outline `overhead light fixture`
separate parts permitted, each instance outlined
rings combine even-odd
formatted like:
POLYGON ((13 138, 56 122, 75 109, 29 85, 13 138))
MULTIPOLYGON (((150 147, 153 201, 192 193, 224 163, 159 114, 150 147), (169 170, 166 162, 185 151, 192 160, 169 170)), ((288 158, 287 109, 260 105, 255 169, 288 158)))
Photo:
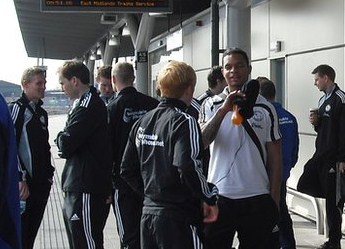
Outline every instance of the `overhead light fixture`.
POLYGON ((96 60, 97 59, 97 55, 94 53, 92 53, 89 58, 91 60, 96 60))
POLYGON ((115 35, 110 35, 108 43, 109 46, 116 46, 120 44, 120 37, 115 35))
POLYGON ((167 17, 167 13, 163 13, 159 12, 160 13, 153 12, 149 12, 149 16, 154 17, 167 17))
POLYGON ((122 31, 122 35, 125 36, 126 36, 130 35, 130 32, 128 27, 126 26, 125 25, 122 31))
POLYGON ((89 58, 91 60, 97 60, 101 58, 101 56, 97 54, 96 50, 92 50, 89 58))
POLYGON ((96 53, 97 55, 101 55, 101 49, 102 48, 98 47, 96 53))

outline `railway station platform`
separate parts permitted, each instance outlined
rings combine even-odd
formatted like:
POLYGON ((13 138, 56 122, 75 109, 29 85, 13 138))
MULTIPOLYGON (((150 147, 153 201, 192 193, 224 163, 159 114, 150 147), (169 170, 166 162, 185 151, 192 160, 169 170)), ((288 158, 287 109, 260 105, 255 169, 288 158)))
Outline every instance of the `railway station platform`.
MULTIPOLYGON (((58 131, 62 130, 66 119, 66 115, 54 115, 49 118, 50 142, 53 162, 56 168, 55 177, 47 207, 44 216, 35 244, 34 249, 68 249, 69 247, 62 216, 62 209, 63 197, 60 185, 60 178, 64 163, 64 159, 59 158, 57 154, 57 148, 53 141, 55 138, 58 131)), ((310 249, 315 248, 324 242, 326 239, 325 235, 319 235, 317 231, 316 223, 312 221, 303 218, 297 215, 292 213, 294 231, 298 249, 310 249)), ((104 249, 119 249, 120 245, 119 238, 117 234, 115 218, 112 210, 110 210, 106 226, 104 230, 104 249)), ((345 237, 341 243, 343 248, 345 249, 345 237)), ((234 247, 237 247, 237 242, 235 240, 234 247)))

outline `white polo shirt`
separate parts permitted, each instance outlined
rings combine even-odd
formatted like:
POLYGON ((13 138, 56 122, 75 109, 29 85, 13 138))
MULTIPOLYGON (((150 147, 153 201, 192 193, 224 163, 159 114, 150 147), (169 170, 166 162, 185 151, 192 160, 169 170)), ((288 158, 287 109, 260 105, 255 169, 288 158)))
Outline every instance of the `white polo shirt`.
MULTIPOLYGON (((273 106, 263 97, 259 94, 254 109, 254 116, 247 121, 252 127, 258 137, 261 144, 265 162, 264 163, 259 151, 252 139, 242 125, 234 125, 231 120, 232 112, 227 113, 222 122, 216 137, 214 141, 210 144, 210 149, 211 155, 209 164, 208 181, 213 183, 218 187, 220 195, 233 199, 239 199, 269 193, 270 186, 267 170, 265 166, 267 155, 265 144, 280 139, 281 137, 278 126, 278 120, 276 112, 273 106)), ((220 94, 206 100, 201 110, 201 121, 204 122, 211 118, 222 104, 224 100, 220 94)), ((228 95, 229 93, 228 88, 224 88, 223 94, 228 95)))

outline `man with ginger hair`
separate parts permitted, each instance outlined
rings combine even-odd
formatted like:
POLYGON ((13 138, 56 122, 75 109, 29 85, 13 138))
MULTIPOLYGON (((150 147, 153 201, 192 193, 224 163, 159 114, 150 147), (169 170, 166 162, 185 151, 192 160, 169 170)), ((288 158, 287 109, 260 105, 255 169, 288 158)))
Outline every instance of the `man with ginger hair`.
POLYGON ((121 176, 137 193, 144 196, 143 209, 141 220, 141 249, 162 248, 201 248, 200 233, 202 222, 209 223, 217 220, 218 210, 216 203, 218 191, 215 185, 206 182, 201 169, 203 148, 200 129, 196 120, 185 112, 187 108, 191 103, 196 82, 196 76, 193 68, 183 62, 171 61, 158 74, 158 84, 161 94, 161 101, 157 108, 151 111, 141 118, 132 128, 121 165, 121 176))

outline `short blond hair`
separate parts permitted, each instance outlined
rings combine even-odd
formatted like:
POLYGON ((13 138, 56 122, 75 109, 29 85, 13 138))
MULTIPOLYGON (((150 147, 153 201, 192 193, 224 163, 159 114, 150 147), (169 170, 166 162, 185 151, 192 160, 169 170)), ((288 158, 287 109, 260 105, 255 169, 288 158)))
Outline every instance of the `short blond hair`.
POLYGON ((33 76, 37 75, 41 75, 45 77, 44 78, 46 77, 46 71, 44 69, 37 67, 32 67, 25 69, 22 75, 21 82, 22 86, 24 82, 31 82, 33 76))
POLYGON ((194 69, 190 66, 183 62, 175 61, 171 61, 161 69, 158 74, 157 79, 157 87, 162 97, 176 98, 180 98, 188 87, 196 85, 196 75, 194 69))
POLYGON ((112 69, 112 75, 117 77, 122 83, 128 84, 132 84, 135 78, 134 74, 134 70, 133 65, 127 62, 117 62, 112 69))

